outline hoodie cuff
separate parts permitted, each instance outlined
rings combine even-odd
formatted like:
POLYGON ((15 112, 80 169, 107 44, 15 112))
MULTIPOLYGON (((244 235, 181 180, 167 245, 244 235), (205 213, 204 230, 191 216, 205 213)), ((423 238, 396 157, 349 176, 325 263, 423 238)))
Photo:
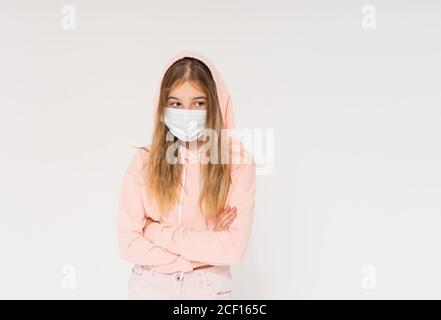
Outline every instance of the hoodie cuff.
POLYGON ((149 224, 149 225, 144 231, 144 237, 150 241, 156 244, 159 233, 160 233, 163 226, 162 224, 156 222, 149 224))

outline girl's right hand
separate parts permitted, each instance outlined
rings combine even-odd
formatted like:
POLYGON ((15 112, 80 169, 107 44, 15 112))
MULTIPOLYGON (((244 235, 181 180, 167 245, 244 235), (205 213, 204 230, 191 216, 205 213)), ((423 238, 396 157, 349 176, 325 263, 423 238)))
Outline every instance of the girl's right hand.
POLYGON ((233 221, 236 217, 237 215, 237 211, 236 207, 233 207, 227 206, 220 215, 219 214, 218 220, 214 228, 214 231, 218 231, 227 230, 230 226, 233 221))

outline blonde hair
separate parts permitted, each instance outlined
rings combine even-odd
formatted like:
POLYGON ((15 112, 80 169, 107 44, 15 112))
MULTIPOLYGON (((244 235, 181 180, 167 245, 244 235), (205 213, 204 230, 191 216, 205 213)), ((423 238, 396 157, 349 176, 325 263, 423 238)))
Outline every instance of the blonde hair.
MULTIPOLYGON (((211 128, 217 133, 217 137, 221 137, 221 131, 224 125, 219 103, 216 85, 209 68, 200 60, 189 57, 184 57, 173 64, 166 72, 162 80, 160 90, 152 141, 149 157, 144 166, 143 175, 149 197, 155 201, 161 216, 166 214, 179 200, 180 177, 182 172, 182 164, 173 164, 166 160, 167 149, 178 140, 175 136, 172 142, 166 140, 168 129, 160 120, 163 115, 169 93, 175 87, 187 81, 195 83, 207 96, 207 110, 206 129, 211 128)), ((231 182, 231 164, 221 160, 221 156, 227 152, 231 155, 230 142, 223 138, 209 139, 210 146, 207 156, 216 160, 205 163, 200 163, 200 171, 203 184, 198 203, 205 221, 212 219, 222 212, 225 206, 231 182), (214 157, 210 150, 215 150, 214 157)), ((178 157, 178 148, 173 155, 178 157)))

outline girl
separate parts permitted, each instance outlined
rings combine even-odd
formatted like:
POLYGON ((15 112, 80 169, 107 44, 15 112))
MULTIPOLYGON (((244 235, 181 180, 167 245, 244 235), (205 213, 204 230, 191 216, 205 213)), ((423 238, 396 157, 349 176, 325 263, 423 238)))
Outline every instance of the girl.
POLYGON ((129 299, 232 299, 232 278, 230 266, 239 262, 245 253, 249 240, 254 213, 255 195, 255 163, 252 157, 233 134, 234 120, 231 97, 219 73, 207 58, 195 52, 183 51, 171 59, 163 72, 155 99, 154 130, 151 144, 136 149, 123 179, 118 208, 118 242, 122 257, 134 264, 129 282, 129 299))

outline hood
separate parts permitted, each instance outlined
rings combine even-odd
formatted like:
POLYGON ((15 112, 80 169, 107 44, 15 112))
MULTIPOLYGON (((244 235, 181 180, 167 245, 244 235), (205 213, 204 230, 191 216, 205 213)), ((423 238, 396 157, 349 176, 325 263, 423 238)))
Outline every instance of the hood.
POLYGON ((190 57, 195 58, 203 62, 207 65, 210 70, 216 85, 218 95, 219 103, 223 119, 225 129, 235 129, 235 123, 233 110, 231 97, 228 89, 219 72, 211 62, 208 58, 199 53, 191 51, 182 51, 171 58, 166 65, 161 74, 159 82, 157 86, 154 104, 154 116, 153 118, 155 122, 157 111, 158 106, 160 91, 162 80, 166 72, 171 65, 178 60, 186 57, 190 57))
MULTIPOLYGON (((219 101, 219 105, 223 119, 224 128, 229 130, 227 134, 231 138, 230 142, 238 147, 233 149, 235 153, 239 153, 243 150, 243 146, 235 132, 235 124, 232 100, 228 89, 218 70, 216 68, 208 58, 201 54, 196 52, 186 50, 178 53, 169 60, 162 71, 157 87, 154 103, 154 110, 153 121, 155 121, 158 110, 158 105, 162 80, 166 72, 171 65, 178 60, 185 57, 191 57, 199 60, 206 64, 210 71, 215 82, 219 101)), ((188 149, 181 145, 180 147, 181 153, 185 159, 197 162, 201 154, 201 149, 197 150, 188 149)))

